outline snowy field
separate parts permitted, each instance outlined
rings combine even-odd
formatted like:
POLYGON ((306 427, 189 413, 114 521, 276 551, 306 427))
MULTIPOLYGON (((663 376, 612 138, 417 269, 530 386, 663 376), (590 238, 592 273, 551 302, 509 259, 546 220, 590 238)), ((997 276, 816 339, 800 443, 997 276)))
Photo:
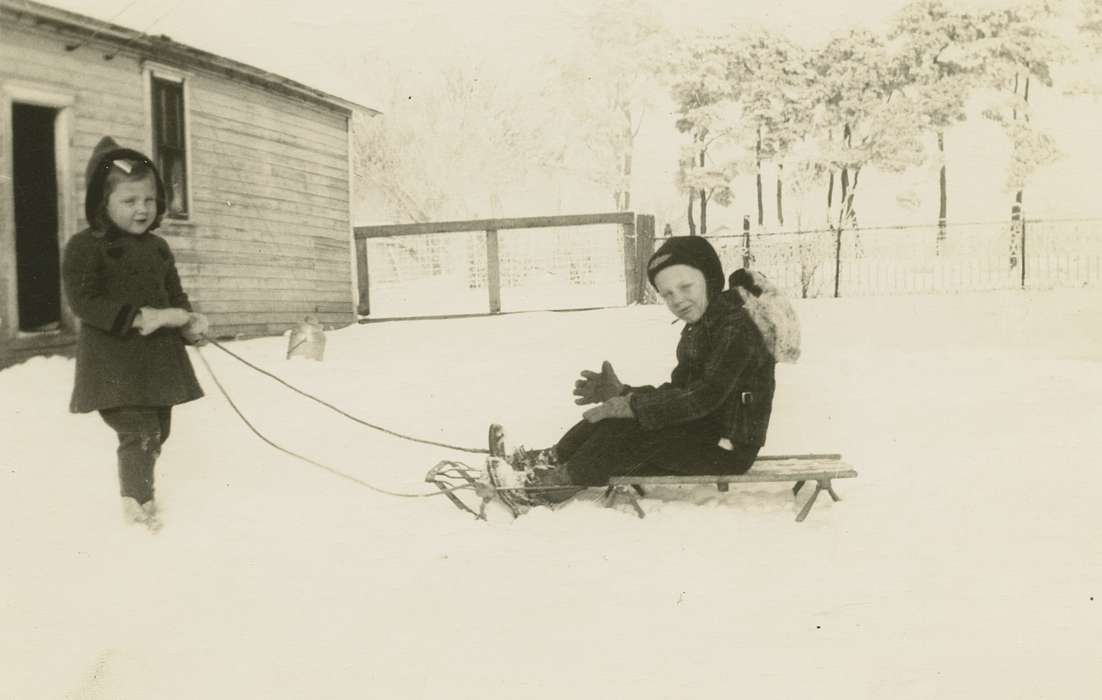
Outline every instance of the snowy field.
MULTIPOLYGON (((69 415, 72 360, 39 358, 0 373, 0 698, 159 699, 238 698, 1102 698, 1102 528, 1097 500, 1102 496, 1102 293, 1096 289, 800 302, 805 341, 801 364, 778 366, 778 393, 767 452, 841 451, 861 476, 836 483, 843 502, 821 498, 804 524, 793 521, 799 506, 783 483, 662 492, 646 500, 647 519, 585 500, 511 521, 502 509, 478 523, 443 499, 386 497, 276 452, 255 438, 237 419, 194 354, 207 398, 176 410, 172 436, 158 467, 158 493, 167 525, 158 535, 121 524, 112 433, 95 415, 69 415)), ((488 422, 504 422, 511 445, 545 446, 580 415, 569 394, 577 371, 610 359, 626 382, 658 382, 669 372, 678 329, 660 306, 363 325, 329 333, 325 363, 284 360, 285 337, 230 343, 232 350, 367 420, 431 439, 481 447, 488 422)), ((245 413, 283 445, 386 489, 427 494, 422 475, 440 458, 478 458, 403 442, 356 425, 291 393, 211 346, 202 351, 245 413)))

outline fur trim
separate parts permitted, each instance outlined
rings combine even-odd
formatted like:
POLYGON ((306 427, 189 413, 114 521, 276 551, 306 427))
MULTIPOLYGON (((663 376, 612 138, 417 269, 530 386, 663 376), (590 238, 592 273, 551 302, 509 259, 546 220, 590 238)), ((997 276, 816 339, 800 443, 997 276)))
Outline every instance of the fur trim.
POLYGON ((731 285, 739 294, 750 317, 763 336, 766 346, 776 361, 794 363, 799 359, 801 352, 801 337, 799 319, 793 306, 789 301, 768 278, 759 272, 740 269, 731 275, 731 285))

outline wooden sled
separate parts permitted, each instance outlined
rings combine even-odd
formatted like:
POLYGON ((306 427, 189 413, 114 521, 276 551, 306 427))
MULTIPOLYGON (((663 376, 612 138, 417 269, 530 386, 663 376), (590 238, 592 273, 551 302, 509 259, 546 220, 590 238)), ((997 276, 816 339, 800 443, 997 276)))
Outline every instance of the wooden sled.
POLYGON ((622 499, 626 500, 640 517, 646 516, 637 498, 645 495, 645 487, 693 484, 715 484, 719 491, 727 492, 730 484, 770 482, 796 482, 792 488, 793 495, 797 496, 804 484, 810 481, 816 482, 816 489, 797 515, 795 520, 800 523, 806 518, 821 491, 826 491, 835 502, 841 500, 833 488, 832 480, 836 478, 853 478, 858 475, 855 469, 843 461, 840 454, 805 454, 801 455, 764 455, 757 458, 749 471, 740 475, 674 475, 652 476, 616 476, 609 479, 609 485, 605 493, 605 503, 610 507, 622 499))

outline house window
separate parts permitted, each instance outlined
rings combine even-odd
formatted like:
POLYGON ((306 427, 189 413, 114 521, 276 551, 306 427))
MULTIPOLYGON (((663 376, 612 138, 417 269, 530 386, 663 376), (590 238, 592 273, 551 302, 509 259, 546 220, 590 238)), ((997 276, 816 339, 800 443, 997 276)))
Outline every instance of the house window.
POLYGON ((164 181, 166 192, 166 214, 173 218, 186 218, 188 214, 188 182, 185 128, 184 83, 153 77, 151 81, 153 137, 153 157, 164 181))

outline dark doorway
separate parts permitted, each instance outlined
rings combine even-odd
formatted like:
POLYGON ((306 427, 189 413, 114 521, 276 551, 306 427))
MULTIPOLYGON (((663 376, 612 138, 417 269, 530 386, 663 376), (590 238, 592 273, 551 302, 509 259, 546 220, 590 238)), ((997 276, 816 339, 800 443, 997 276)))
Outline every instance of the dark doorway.
POLYGON ((13 178, 19 331, 40 332, 56 330, 60 327, 61 309, 58 195, 55 132, 56 109, 16 103, 12 105, 13 158, 13 178))

